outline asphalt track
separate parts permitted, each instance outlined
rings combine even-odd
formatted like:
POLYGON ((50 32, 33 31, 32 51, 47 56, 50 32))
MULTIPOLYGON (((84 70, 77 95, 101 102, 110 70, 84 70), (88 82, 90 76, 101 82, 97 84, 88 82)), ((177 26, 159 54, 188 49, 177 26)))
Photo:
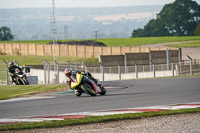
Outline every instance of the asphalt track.
POLYGON ((0 101, 0 118, 13 118, 29 116, 54 115, 59 114, 79 112, 93 111, 102 110, 114 109, 127 108, 142 107, 160 105, 183 103, 200 102, 200 77, 192 77, 190 78, 171 78, 151 79, 147 79, 131 80, 121 81, 103 82, 104 85, 107 86, 107 94, 104 96, 100 96, 92 97, 87 95, 83 95, 80 97, 76 97, 73 93, 68 94, 64 94, 48 96, 46 98, 38 99, 34 99, 14 101, 0 101), (108 88, 113 85, 112 89, 108 88))

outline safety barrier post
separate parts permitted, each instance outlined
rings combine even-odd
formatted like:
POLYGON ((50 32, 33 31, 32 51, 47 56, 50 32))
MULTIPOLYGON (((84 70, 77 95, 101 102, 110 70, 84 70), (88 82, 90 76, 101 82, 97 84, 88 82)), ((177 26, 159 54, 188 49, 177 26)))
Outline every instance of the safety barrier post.
POLYGON ((45 61, 48 66, 48 70, 47 68, 48 72, 48 84, 50 84, 50 64, 46 59, 45 61))
POLYGON ((135 61, 131 62, 135 65, 135 70, 136 78, 138 78, 138 72, 137 65, 135 61))
POLYGON ((84 65, 85 71, 85 72, 89 72, 88 71, 87 67, 84 62, 82 62, 83 67, 84 65))
POLYGON ((155 64, 151 59, 150 61, 152 65, 153 63, 153 76, 156 77, 155 68, 155 64))
POLYGON ((193 63, 192 58, 188 55, 186 56, 189 58, 190 62, 190 75, 193 75, 193 71, 192 64, 193 63))
POLYGON ((166 54, 166 58, 167 70, 169 70, 169 59, 170 61, 169 56, 169 51, 167 47, 166 54))
POLYGON ((40 61, 43 63, 44 75, 44 84, 48 83, 46 81, 46 62, 43 60, 40 61))
POLYGON ((124 58, 124 63, 125 69, 125 73, 127 73, 127 57, 125 53, 124 58))
POLYGON ((169 58, 169 60, 171 63, 172 76, 174 76, 174 61, 173 60, 169 58))
MULTIPOLYGON (((54 62, 55 63, 55 66, 54 67, 56 66, 56 72, 57 74, 55 74, 55 77, 57 77, 55 78, 55 84, 59 84, 59 63, 56 60, 54 62)), ((55 68, 54 68, 55 69, 55 68)))
POLYGON ((100 66, 100 70, 102 74, 102 81, 104 81, 104 68, 102 62, 99 62, 100 66))
POLYGON ((178 61, 181 62, 182 62, 182 50, 183 49, 179 48, 178 53, 178 61))
POLYGON ((118 68, 119 80, 121 80, 121 67, 118 63, 118 68))
POLYGON ((149 65, 150 69, 149 71, 152 71, 152 54, 150 50, 149 52, 149 63, 150 67, 149 65))

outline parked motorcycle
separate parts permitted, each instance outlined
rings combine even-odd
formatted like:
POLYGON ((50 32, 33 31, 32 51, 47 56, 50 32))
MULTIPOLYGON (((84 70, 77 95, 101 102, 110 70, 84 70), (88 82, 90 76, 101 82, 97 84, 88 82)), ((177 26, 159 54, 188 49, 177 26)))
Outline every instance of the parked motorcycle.
POLYGON ((23 68, 24 69, 23 67, 21 70, 17 68, 15 70, 15 81, 16 85, 29 85, 29 83, 26 76, 23 72, 23 68))
POLYGON ((71 82, 71 88, 76 90, 77 91, 81 92, 75 95, 79 96, 83 93, 84 93, 88 94, 92 96, 96 96, 97 94, 104 95, 106 94, 106 90, 101 84, 94 81, 84 74, 82 73, 76 73, 76 82, 71 82))

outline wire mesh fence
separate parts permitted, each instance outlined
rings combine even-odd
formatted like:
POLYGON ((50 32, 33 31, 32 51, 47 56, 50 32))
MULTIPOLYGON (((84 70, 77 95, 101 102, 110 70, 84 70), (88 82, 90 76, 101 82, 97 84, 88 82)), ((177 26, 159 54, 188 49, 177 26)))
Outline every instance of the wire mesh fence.
MULTIPOLYGON (((200 61, 192 61, 192 60, 180 62, 165 64, 157 64, 137 65, 136 63, 132 65, 122 66, 124 65, 103 66, 102 64, 91 65, 82 63, 77 64, 68 62, 65 64, 60 64, 57 62, 50 62, 45 60, 44 59, 43 64, 40 68, 35 68, 31 67, 31 71, 29 75, 27 76, 37 76, 37 83, 40 84, 57 84, 66 83, 67 79, 64 74, 64 70, 67 68, 71 68, 74 71, 82 71, 89 72, 97 79, 101 81, 119 80, 128 79, 144 78, 155 77, 174 76, 179 75, 192 75, 198 73, 200 73, 200 61)), ((2 61, 0 63, 0 85, 8 85, 10 81, 9 74, 7 70, 9 65, 2 61)))

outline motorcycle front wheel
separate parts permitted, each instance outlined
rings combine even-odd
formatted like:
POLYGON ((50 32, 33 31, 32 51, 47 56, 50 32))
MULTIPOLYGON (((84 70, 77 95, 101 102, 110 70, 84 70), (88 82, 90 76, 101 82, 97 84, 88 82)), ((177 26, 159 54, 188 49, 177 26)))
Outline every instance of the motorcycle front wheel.
POLYGON ((25 78, 23 78, 25 85, 29 85, 29 83, 27 79, 25 78))

